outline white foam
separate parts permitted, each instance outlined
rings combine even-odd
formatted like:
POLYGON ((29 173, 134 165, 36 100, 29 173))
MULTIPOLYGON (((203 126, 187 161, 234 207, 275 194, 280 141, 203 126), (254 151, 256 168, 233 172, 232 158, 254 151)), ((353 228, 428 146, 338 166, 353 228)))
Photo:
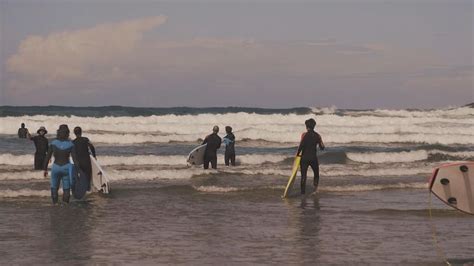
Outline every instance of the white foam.
POLYGON ((17 171, 13 172, 1 172, 0 175, 0 180, 35 180, 48 179, 49 181, 49 178, 45 178, 42 171, 17 171))
MULTIPOLYGON (((132 156, 98 156, 99 163, 104 166, 119 165, 169 165, 182 166, 187 165, 187 156, 177 155, 158 156, 156 155, 136 155, 132 156)), ((275 163, 285 160, 288 156, 272 154, 248 154, 246 155, 240 155, 236 158, 241 164, 250 165, 258 165, 266 162, 275 163)), ((18 166, 29 165, 33 165, 34 155, 24 155, 2 154, 0 156, 0 165, 13 165, 18 166)), ((219 155, 219 164, 224 164, 224 157, 219 155)))
POLYGON ((416 150, 418 151, 400 152, 381 152, 359 153, 347 153, 347 157, 351 160, 356 162, 367 163, 384 163, 411 162, 427 160, 430 155, 446 155, 459 158, 460 159, 469 159, 474 157, 474 152, 469 151, 463 152, 451 152, 439 150, 416 150))
POLYGON ((230 113, 226 114, 170 115, 139 117, 83 117, 45 116, 41 115, 17 117, 0 117, 0 134, 16 134, 20 121, 25 122, 32 132, 40 126, 46 126, 50 132, 51 138, 59 124, 67 123, 72 127, 79 125, 84 129, 84 134, 94 142, 113 144, 129 144, 155 142, 194 142, 210 133, 214 124, 223 127, 228 124, 232 124, 238 142, 244 139, 255 140, 263 140, 279 143, 297 143, 302 132, 305 131, 304 122, 307 118, 315 117, 318 123, 317 129, 321 134, 326 143, 350 143, 354 142, 377 143, 411 142, 415 143, 442 144, 474 144, 474 108, 460 108, 444 110, 424 111, 404 111, 381 110, 362 112, 357 112, 347 115, 336 115, 333 110, 323 110, 322 114, 315 115, 279 114, 230 113))
POLYGON ((238 191, 245 190, 245 188, 227 187, 209 186, 199 186, 194 188, 196 189, 196 190, 201 192, 214 193, 221 193, 234 192, 238 191))
POLYGON ((322 186, 318 189, 322 192, 357 192, 370 191, 390 189, 428 189, 428 184, 419 182, 420 183, 400 183, 396 184, 376 185, 360 185, 338 186, 322 186))
POLYGON ((347 157, 351 160, 356 162, 369 163, 383 163, 404 162, 408 162, 419 161, 428 159, 428 152, 424 150, 418 150, 420 151, 400 152, 385 152, 363 153, 347 153, 347 157))
MULTIPOLYGON (((28 189, 12 190, 9 189, 5 190, 0 190, 0 198, 8 198, 29 197, 47 197, 51 196, 51 191, 49 190, 34 190, 28 189)), ((62 190, 60 190, 60 193, 62 193, 62 190)))

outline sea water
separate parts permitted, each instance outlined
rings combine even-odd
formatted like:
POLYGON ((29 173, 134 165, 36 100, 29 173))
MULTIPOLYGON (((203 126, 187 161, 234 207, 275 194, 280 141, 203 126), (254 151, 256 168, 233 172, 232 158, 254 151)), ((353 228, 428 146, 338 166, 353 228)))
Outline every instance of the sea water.
MULTIPOLYGON (((444 261, 461 264, 474 260, 474 217, 451 209, 429 194, 427 182, 434 167, 449 162, 474 160, 474 107, 466 106, 434 110, 341 110, 332 108, 259 109, 237 108, 19 107, 0 107, 0 264, 97 264, 272 264, 370 264, 443 265, 444 261), (58 125, 80 126, 96 147, 98 160, 108 173, 112 187, 111 195, 91 194, 86 200, 53 206, 50 202, 49 180, 44 178, 41 171, 33 171, 33 142, 15 137, 21 122, 33 133, 41 126, 47 126, 49 139, 54 138, 58 125), (318 131, 326 144, 326 151, 319 152, 321 177, 318 193, 299 197, 299 176, 289 199, 280 199, 291 170, 292 162, 301 134, 305 131, 304 120, 315 117, 318 131), (232 126, 236 137, 237 167, 224 167, 222 147, 219 153, 218 171, 186 166, 186 155, 210 133, 214 125, 221 126, 221 138, 226 125, 232 126)), ((310 170, 307 192, 312 189, 312 174, 310 170)))

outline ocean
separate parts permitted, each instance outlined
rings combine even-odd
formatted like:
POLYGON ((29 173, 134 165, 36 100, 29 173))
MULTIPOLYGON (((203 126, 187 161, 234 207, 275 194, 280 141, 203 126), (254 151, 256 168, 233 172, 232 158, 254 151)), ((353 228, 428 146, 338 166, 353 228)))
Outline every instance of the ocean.
MULTIPOLYGON (((200 265, 204 264, 385 265, 444 265, 446 260, 455 265, 474 261, 474 217, 452 209, 430 195, 427 183, 434 167, 445 163, 474 160, 474 105, 427 110, 344 110, 333 108, 264 109, 260 108, 138 108, 114 106, 106 107, 0 107, 0 264, 177 264, 200 265), (34 146, 31 141, 17 138, 16 133, 22 121, 33 134, 42 125, 48 129, 48 138, 52 140, 59 125, 80 126, 96 148, 98 160, 110 176, 112 191, 110 195, 90 194, 86 200, 51 206, 49 180, 44 178, 41 171, 33 171, 34 146), (319 153, 321 176, 318 193, 299 197, 299 176, 289 199, 281 199, 300 137, 305 130, 304 121, 313 117, 317 122, 316 131, 320 133, 327 148, 319 153), (220 137, 224 136, 224 126, 232 126, 236 137, 237 167, 224 167, 223 148, 219 151, 218 170, 206 170, 186 165, 186 156, 210 132, 215 124, 221 128, 220 137)), ((310 191, 313 177, 310 169, 307 184, 310 191)))

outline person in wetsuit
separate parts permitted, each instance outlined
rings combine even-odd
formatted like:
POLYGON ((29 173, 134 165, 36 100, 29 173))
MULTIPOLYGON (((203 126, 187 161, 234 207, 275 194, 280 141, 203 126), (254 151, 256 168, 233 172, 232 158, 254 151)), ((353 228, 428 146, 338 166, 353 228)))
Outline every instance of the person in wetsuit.
POLYGON ((51 158, 54 154, 54 162, 51 169, 51 195, 53 204, 58 203, 58 194, 59 186, 62 180, 63 194, 63 202, 68 203, 70 198, 71 179, 70 172, 72 166, 70 162, 70 158, 71 156, 76 163, 75 156, 74 144, 69 138, 70 131, 67 125, 61 125, 57 131, 57 138, 50 143, 46 160, 44 166, 44 176, 47 177, 48 173, 48 165, 51 158))
POLYGON ((217 134, 219 131, 219 127, 214 125, 213 129, 213 133, 207 136, 204 140, 202 144, 207 144, 204 156, 204 166, 203 164, 204 169, 208 169, 209 168, 209 164, 210 162, 213 169, 217 169, 217 150, 220 148, 222 140, 221 139, 217 134))
POLYGON ((232 127, 228 126, 225 127, 225 128, 227 135, 223 138, 223 142, 225 146, 225 165, 229 167, 229 161, 232 166, 235 166, 235 136, 232 132, 232 127))
POLYGON ((25 128, 25 124, 23 123, 21 123, 21 128, 18 129, 18 137, 21 138, 25 139, 27 138, 29 133, 27 128, 25 128))
POLYGON ((48 149, 48 139, 44 136, 48 133, 47 132, 46 128, 43 126, 38 129, 37 133, 38 135, 32 137, 32 136, 28 134, 31 141, 32 140, 33 141, 36 149, 34 160, 34 169, 37 170, 42 170, 43 168, 45 159, 47 155, 48 149))
POLYGON ((94 158, 96 158, 95 148, 87 137, 82 137, 82 131, 81 127, 74 127, 74 133, 76 136, 76 138, 73 142, 75 150, 76 158, 78 164, 77 165, 87 176, 90 185, 90 180, 92 176, 92 169, 90 155, 91 153, 94 158))
POLYGON ((300 168, 301 170, 301 194, 305 194, 306 183, 307 173, 308 167, 311 166, 314 174, 314 191, 316 191, 319 183, 319 164, 317 154, 317 146, 319 145, 320 149, 324 150, 325 147, 321 137, 318 133, 314 131, 317 122, 313 119, 309 119, 305 121, 307 132, 303 133, 299 147, 298 146, 297 156, 301 156, 300 168))

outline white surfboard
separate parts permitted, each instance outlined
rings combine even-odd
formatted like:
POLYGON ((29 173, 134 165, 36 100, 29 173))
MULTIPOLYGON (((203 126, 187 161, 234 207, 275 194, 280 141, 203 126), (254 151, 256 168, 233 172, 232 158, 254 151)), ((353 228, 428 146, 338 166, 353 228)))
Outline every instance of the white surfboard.
POLYGON ((430 191, 448 205, 459 210, 470 214, 474 214, 474 162, 461 162, 463 163, 458 163, 443 165, 436 169, 435 169, 432 177, 430 181, 430 191))
POLYGON ((90 156, 91 160, 92 172, 92 178, 91 176, 92 184, 92 190, 95 192, 100 192, 104 194, 108 194, 110 191, 110 185, 109 180, 106 174, 95 158, 91 155, 90 156))
POLYGON ((187 163, 191 165, 202 165, 204 162, 204 155, 207 145, 208 144, 204 144, 197 147, 190 152, 188 156, 187 163))

